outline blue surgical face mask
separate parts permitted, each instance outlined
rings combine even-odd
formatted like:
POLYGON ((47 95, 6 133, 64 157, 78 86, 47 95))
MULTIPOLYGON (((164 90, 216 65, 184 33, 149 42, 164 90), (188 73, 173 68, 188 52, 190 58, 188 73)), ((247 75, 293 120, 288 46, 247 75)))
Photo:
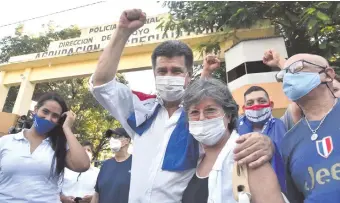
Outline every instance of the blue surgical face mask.
POLYGON ((306 95, 321 84, 321 81, 319 73, 311 72, 299 72, 294 74, 290 73, 286 73, 283 78, 283 90, 285 94, 290 100, 295 101, 305 96, 306 95))
POLYGON ((52 130, 56 125, 56 124, 50 121, 39 117, 35 114, 33 117, 34 121, 33 125, 35 129, 39 135, 44 135, 52 130))

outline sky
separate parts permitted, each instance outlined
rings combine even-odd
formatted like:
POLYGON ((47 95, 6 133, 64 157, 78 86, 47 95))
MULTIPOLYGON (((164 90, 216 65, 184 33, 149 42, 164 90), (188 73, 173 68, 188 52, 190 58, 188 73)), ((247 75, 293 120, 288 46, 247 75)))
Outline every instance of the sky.
MULTIPOLYGON (((96 25, 107 24, 118 21, 119 17, 124 10, 128 9, 137 8, 141 9, 149 16, 153 16, 159 14, 166 13, 167 9, 162 7, 162 3, 157 3, 157 1, 145 0, 125 0, 121 1, 113 0, 108 0, 104 1, 98 0, 31 0, 5 0, 0 3, 1 10, 0 15, 0 38, 13 34, 15 28, 18 24, 6 26, 2 26, 4 25, 16 22, 65 10, 98 2, 97 4, 45 17, 25 22, 24 23, 26 33, 33 34, 39 33, 42 24, 46 24, 50 21, 53 21, 62 28, 72 25, 77 25, 82 28, 96 25)), ((148 93, 154 92, 155 90, 154 80, 152 70, 147 70, 145 71, 140 71, 125 73, 124 74, 129 83, 131 89, 148 93), (143 81, 139 80, 143 77, 143 81)))

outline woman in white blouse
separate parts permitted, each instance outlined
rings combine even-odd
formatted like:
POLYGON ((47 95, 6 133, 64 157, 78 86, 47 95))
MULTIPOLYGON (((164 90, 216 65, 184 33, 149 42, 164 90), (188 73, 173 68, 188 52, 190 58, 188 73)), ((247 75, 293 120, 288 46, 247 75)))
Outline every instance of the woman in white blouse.
POLYGON ((0 202, 5 203, 36 203, 59 202, 59 197, 60 191, 58 187, 62 180, 64 169, 66 167, 77 172, 85 172, 90 166, 90 161, 88 156, 83 148, 74 135, 71 129, 75 120, 76 116, 73 112, 69 111, 65 102, 60 96, 54 93, 46 93, 38 101, 34 111, 33 126, 29 129, 24 129, 20 132, 15 134, 6 135, 0 138, 0 202))
MULTIPOLYGON (((235 102, 227 86, 218 80, 214 79, 207 79, 203 78, 192 83, 186 90, 183 100, 184 109, 187 113, 189 122, 189 129, 194 138, 200 143, 205 152, 201 160, 196 169, 196 173, 190 182, 184 193, 182 202, 187 203, 191 202, 200 203, 214 202, 215 203, 235 203, 232 191, 232 175, 234 162, 233 155, 233 150, 236 145, 236 140, 239 136, 235 130, 238 116, 238 106, 235 102)), ((269 162, 256 169, 248 169, 249 184, 252 197, 252 203, 258 202, 279 203, 284 202, 278 182, 277 178, 270 164, 269 162)))

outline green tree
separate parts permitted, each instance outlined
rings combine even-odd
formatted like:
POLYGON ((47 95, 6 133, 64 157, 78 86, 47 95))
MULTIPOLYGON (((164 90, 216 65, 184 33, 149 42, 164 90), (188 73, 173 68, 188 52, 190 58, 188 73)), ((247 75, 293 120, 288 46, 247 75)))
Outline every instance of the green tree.
MULTIPOLYGON (((249 28, 262 20, 270 20, 271 24, 276 28, 276 34, 281 35, 285 38, 286 45, 289 56, 299 53, 312 53, 321 55, 325 57, 334 65, 340 66, 340 45, 339 41, 340 23, 340 2, 318 2, 310 1, 288 2, 267 1, 241 2, 219 1, 220 2, 206 1, 190 1, 186 2, 172 1, 166 1, 162 5, 169 8, 171 16, 164 21, 162 25, 167 30, 171 28, 180 31, 181 29, 191 32, 200 32, 205 29, 210 29, 215 28, 221 32, 225 32, 225 36, 231 36, 236 29, 245 28, 249 28)), ((212 51, 221 49, 218 45, 220 39, 216 39, 208 43, 203 44, 198 47, 201 51, 212 51)))
POLYGON ((49 45, 51 41, 65 40, 67 39, 79 37, 81 33, 79 28, 76 26, 71 26, 67 28, 57 31, 57 25, 56 27, 52 21, 46 25, 42 25, 43 31, 37 36, 31 36, 24 33, 24 25, 19 25, 15 30, 15 36, 10 36, 4 37, 0 42, 0 64, 8 61, 10 57, 15 56, 33 53, 47 51, 49 45))
MULTIPOLYGON (((45 25, 42 25, 42 30, 39 34, 39 36, 31 36, 24 33, 24 25, 22 24, 16 27, 14 36, 6 36, 0 40, 0 63, 4 63, 8 61, 10 57, 15 56, 27 54, 47 51, 49 45, 51 41, 63 40, 72 38, 79 37, 81 33, 79 28, 76 26, 71 26, 67 28, 57 31, 56 30, 58 27, 53 24, 55 23, 51 21, 45 25)), ((20 86, 12 86, 9 91, 3 111, 6 112, 11 112, 15 102, 20 86)))
MULTIPOLYGON (((87 140, 94 144, 94 159, 97 159, 100 155, 102 153, 108 152, 107 143, 108 139, 104 135, 105 131, 110 128, 115 128, 120 126, 119 122, 114 119, 92 96, 88 89, 88 85, 89 77, 84 78, 77 78, 54 82, 40 83, 36 85, 32 100, 37 101, 38 99, 43 93, 53 91, 61 95, 66 101, 70 109, 77 114, 77 119, 74 125, 74 131, 78 136, 78 140, 82 141, 87 140)), ((23 35, 23 25, 20 25, 16 28, 14 36, 10 36, 3 38, 0 42, 0 62, 7 62, 10 57, 14 56, 46 51, 51 41, 63 40, 78 37, 80 36, 80 31, 78 27, 74 26, 58 31, 53 22, 49 22, 47 25, 43 25, 44 31, 38 36, 23 35)), ((5 106, 3 110, 7 112, 11 112, 19 89, 19 87, 11 87, 7 97, 5 106)), ((126 80, 122 75, 118 74, 117 77, 120 82, 127 84, 126 80)))

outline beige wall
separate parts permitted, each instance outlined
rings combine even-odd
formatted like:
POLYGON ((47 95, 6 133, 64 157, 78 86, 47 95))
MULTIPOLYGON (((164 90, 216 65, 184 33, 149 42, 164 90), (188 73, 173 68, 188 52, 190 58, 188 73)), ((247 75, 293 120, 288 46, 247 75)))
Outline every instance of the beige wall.
MULTIPOLYGON (((259 86, 265 89, 268 93, 271 101, 275 102, 274 103, 273 116, 278 117, 282 116, 288 106, 290 102, 288 98, 285 95, 282 89, 282 83, 274 82, 272 83, 268 83, 256 84, 256 86, 259 86)), ((239 88, 233 91, 232 92, 233 96, 235 100, 239 105, 240 107, 239 113, 243 113, 243 111, 241 107, 244 105, 244 92, 250 87, 254 85, 254 84, 250 85, 246 85, 239 88)))

